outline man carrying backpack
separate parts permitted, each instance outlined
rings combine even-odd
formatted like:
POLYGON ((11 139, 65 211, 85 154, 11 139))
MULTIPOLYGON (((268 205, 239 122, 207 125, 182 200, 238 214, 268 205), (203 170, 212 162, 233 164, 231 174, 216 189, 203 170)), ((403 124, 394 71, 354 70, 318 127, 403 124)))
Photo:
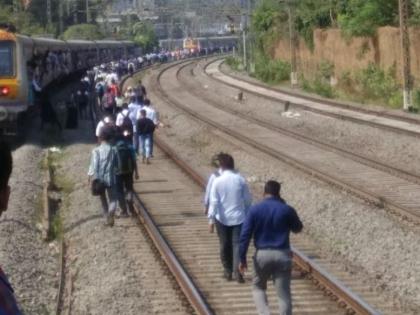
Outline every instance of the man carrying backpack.
POLYGON ((136 153, 133 147, 130 143, 131 135, 128 131, 123 131, 117 136, 117 140, 115 146, 117 160, 116 167, 116 185, 119 204, 122 211, 120 216, 124 217, 128 217, 127 205, 131 215, 134 215, 133 198, 133 172, 137 181, 139 177, 136 159, 136 153))
MULTIPOLYGON (((128 109, 128 104, 124 103, 122 107, 122 111, 117 115, 116 121, 116 125, 121 133, 126 132, 130 134, 131 135, 133 135, 134 129, 134 127, 132 121, 130 117, 130 113, 128 109)), ((129 141, 130 144, 134 144, 131 138, 129 141)))
POLYGON ((137 120, 137 131, 139 138, 140 149, 142 156, 142 162, 145 163, 150 164, 151 146, 151 140, 153 133, 155 129, 155 125, 153 121, 146 117, 146 112, 143 108, 140 111, 140 119, 137 120))

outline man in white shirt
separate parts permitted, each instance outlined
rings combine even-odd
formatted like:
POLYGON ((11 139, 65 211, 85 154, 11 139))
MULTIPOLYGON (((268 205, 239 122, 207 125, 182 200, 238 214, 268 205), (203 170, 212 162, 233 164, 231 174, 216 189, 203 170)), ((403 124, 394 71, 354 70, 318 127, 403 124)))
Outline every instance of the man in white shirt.
POLYGON ((96 129, 95 134, 98 139, 98 141, 100 137, 103 129, 105 126, 112 126, 113 124, 113 122, 112 117, 108 116, 106 116, 102 120, 101 119, 97 125, 96 129))
POLYGON ((133 126, 133 142, 132 142, 136 152, 138 155, 139 149, 138 137, 137 130, 137 118, 139 114, 142 107, 137 101, 137 97, 132 97, 129 105, 128 106, 129 116, 132 122, 133 126))
POLYGON ((222 173, 222 169, 220 168, 218 159, 220 154, 218 154, 211 158, 211 165, 215 167, 216 170, 211 174, 209 178, 206 186, 204 199, 203 201, 205 209, 205 215, 207 216, 210 203, 210 197, 211 189, 213 185, 215 179, 219 177, 222 173))
POLYGON ((244 221, 249 208, 252 202, 252 197, 245 179, 238 173, 234 169, 234 161, 231 155, 225 154, 220 154, 218 158, 222 174, 218 177, 214 179, 210 194, 210 201, 208 213, 209 223, 209 230, 213 234, 215 224, 220 242, 220 255, 224 271, 224 276, 228 281, 232 280, 232 272, 234 278, 240 283, 245 282, 238 270, 239 262, 239 240, 242 224, 244 221))

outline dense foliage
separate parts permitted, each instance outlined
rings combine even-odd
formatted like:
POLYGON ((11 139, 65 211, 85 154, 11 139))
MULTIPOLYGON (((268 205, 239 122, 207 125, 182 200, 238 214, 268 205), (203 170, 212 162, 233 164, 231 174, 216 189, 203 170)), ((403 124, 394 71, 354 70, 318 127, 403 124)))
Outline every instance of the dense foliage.
POLYGON ((63 33, 62 38, 66 40, 72 39, 89 40, 99 40, 104 38, 104 34, 100 31, 100 29, 97 25, 89 24, 76 24, 78 25, 73 25, 71 26, 63 33))
MULTIPOLYGON (((311 47, 313 42, 313 30, 317 28, 322 28, 337 27, 341 28, 344 34, 348 36, 371 36, 375 34, 377 27, 381 26, 398 24, 398 0, 290 0, 286 1, 266 0, 262 0, 254 12, 252 24, 253 30, 258 36, 260 42, 259 47, 267 50, 272 42, 272 37, 277 37, 288 33, 289 11, 292 15, 295 23, 295 28, 299 34, 311 47)), ((420 24, 420 0, 413 0, 410 2, 411 14, 411 22, 420 24)))
POLYGON ((145 51, 153 50, 157 45, 157 40, 153 24, 149 22, 139 22, 137 15, 127 16, 123 17, 121 25, 117 27, 111 27, 111 25, 107 25, 105 14, 107 7, 117 0, 79 0, 66 1, 60 0, 51 0, 51 16, 47 15, 47 1, 43 0, 20 1, 12 0, 0 0, 0 24, 10 24, 14 25, 18 33, 29 35, 44 35, 63 38, 64 39, 76 39, 95 40, 108 38, 132 40, 142 46, 145 51), (105 24, 100 25, 95 22, 97 18, 102 18, 105 24), (89 6, 89 11, 86 7, 87 2, 89 6), (23 3, 29 3, 25 7, 23 3))

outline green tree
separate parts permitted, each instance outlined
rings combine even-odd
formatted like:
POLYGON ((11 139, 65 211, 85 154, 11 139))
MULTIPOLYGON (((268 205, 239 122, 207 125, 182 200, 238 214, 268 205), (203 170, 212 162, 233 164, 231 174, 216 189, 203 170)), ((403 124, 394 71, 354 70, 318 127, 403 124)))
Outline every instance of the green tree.
POLYGON ((398 24, 398 0, 349 0, 343 12, 338 17, 339 24, 344 34, 348 36, 373 36, 375 33, 377 28, 381 26, 398 24))
POLYGON ((158 41, 156 36, 154 27, 152 23, 145 21, 135 23, 132 27, 132 32, 131 30, 132 37, 131 39, 136 43, 141 46, 144 50, 145 51, 151 51, 156 47, 158 46, 158 41))
POLYGON ((78 25, 73 25, 68 28, 62 35, 63 39, 67 40, 71 39, 90 40, 99 40, 104 38, 104 36, 97 25, 91 24, 76 24, 78 25))

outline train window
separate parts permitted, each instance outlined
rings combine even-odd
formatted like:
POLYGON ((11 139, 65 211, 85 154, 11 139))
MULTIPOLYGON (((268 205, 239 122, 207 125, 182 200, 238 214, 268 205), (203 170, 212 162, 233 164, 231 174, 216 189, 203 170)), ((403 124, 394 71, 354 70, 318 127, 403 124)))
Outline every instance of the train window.
POLYGON ((12 42, 7 41, 4 41, 0 42, 0 76, 13 76, 14 74, 14 64, 13 51, 14 43, 12 42))

